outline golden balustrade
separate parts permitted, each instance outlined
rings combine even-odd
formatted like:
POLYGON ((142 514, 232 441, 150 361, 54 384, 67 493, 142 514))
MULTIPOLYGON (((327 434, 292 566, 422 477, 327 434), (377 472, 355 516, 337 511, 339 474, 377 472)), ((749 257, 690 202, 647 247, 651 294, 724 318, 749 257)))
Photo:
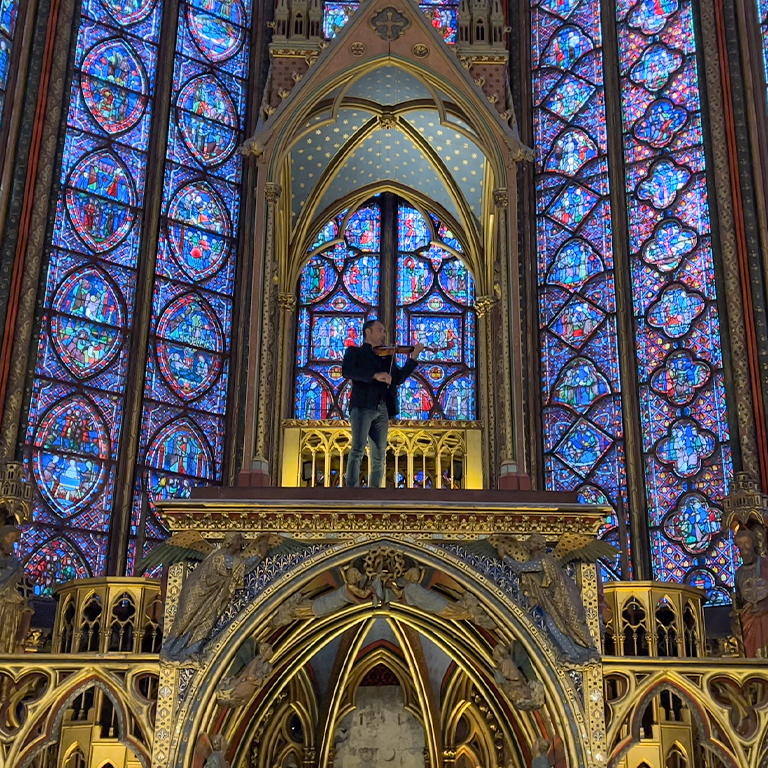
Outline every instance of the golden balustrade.
MULTIPOLYGON (((389 428, 387 449, 386 484, 398 487, 417 488, 452 488, 483 489, 482 430, 478 422, 456 421, 395 421, 389 428)), ((348 421, 335 420, 313 421, 288 420, 284 424, 281 486, 286 487, 337 487, 342 485, 351 443, 351 431, 348 421)), ((367 448, 363 462, 363 474, 369 467, 369 452, 367 448)))

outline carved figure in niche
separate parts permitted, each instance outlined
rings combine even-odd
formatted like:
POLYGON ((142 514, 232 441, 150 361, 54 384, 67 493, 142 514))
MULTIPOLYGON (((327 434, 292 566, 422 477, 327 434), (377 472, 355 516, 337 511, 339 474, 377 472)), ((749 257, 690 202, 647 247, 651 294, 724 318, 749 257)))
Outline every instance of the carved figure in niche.
POLYGON ((228 745, 227 741, 222 734, 216 734, 208 738, 204 733, 201 742, 202 752, 206 757, 202 768, 229 768, 229 764, 226 759, 225 755, 228 745))
POLYGON ((486 613, 475 596, 465 592, 456 602, 452 601, 435 590, 423 587, 420 582, 423 577, 423 570, 415 566, 408 569, 402 577, 391 583, 389 587, 393 594, 407 604, 419 608, 425 612, 435 614, 447 619, 468 620, 491 631, 496 628, 495 623, 486 613))
POLYGON ((548 756, 549 751, 551 747, 551 741, 543 738, 541 738, 536 740, 532 746, 532 755, 531 768, 551 768, 552 764, 548 756))
POLYGON ((20 647, 29 628, 32 611, 27 602, 27 587, 21 562, 14 556, 14 547, 20 536, 20 530, 12 525, 5 525, 0 528, 0 653, 13 653, 24 650, 20 647))
POLYGON ((239 674, 225 678, 221 681, 216 690, 216 697, 218 702, 232 707, 242 706, 248 703, 256 692, 265 684, 272 674, 273 667, 270 661, 274 654, 272 646, 266 642, 261 642, 258 648, 258 654, 245 667, 239 674))
POLYGON ((536 680, 529 681, 520 669, 520 665, 527 662, 530 667, 530 661, 522 648, 515 642, 509 646, 497 645, 493 652, 493 658, 496 665, 493 678, 512 703, 519 709, 526 711, 536 710, 544 705, 544 686, 540 681, 536 680))
POLYGON ((202 560, 201 564, 187 577, 182 588, 174 621, 161 652, 162 659, 173 661, 197 660, 219 617, 230 601, 235 591, 243 586, 245 574, 254 568, 267 554, 285 546, 304 546, 294 542, 289 544, 280 536, 264 535, 249 543, 238 533, 227 533, 220 548, 216 549, 197 532, 186 532, 172 536, 167 542, 155 548, 139 566, 141 572, 162 563, 166 565, 183 560, 202 560))
POLYGON ((745 656, 749 658, 768 658, 768 559, 757 554, 757 537, 751 529, 741 528, 734 534, 734 542, 739 550, 743 564, 737 569, 735 580, 736 593, 734 607, 739 621, 745 656))
POLYGON ((376 599, 376 591, 368 578, 361 573, 356 567, 351 566, 343 572, 344 582, 341 586, 312 600, 299 593, 294 594, 283 603, 277 610, 272 619, 272 625, 277 628, 288 625, 297 619, 317 618, 330 615, 350 605, 359 604, 376 599))
POLYGON ((520 577, 524 594, 535 604, 541 607, 547 628, 559 651, 566 661, 582 663, 599 656, 598 652, 586 621, 586 614, 579 590, 572 578, 566 573, 564 565, 576 559, 594 563, 599 557, 614 557, 617 550, 608 544, 585 535, 569 534, 563 535, 552 553, 548 553, 545 539, 541 534, 533 533, 524 544, 509 536, 491 537, 500 557, 505 560, 520 577))

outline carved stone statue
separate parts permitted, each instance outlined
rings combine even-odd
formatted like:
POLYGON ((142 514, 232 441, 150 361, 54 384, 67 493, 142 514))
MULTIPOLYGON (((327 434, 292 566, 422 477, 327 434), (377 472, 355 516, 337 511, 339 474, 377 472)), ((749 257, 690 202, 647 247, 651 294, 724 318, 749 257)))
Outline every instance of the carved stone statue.
POLYGON ((734 606, 739 620, 745 655, 749 658, 768 658, 768 558, 757 555, 757 540, 754 532, 746 528, 740 528, 734 536, 734 541, 740 552, 742 564, 737 570, 735 578, 736 597, 734 606))
POLYGON ((551 768, 552 764, 548 756, 549 751, 551 747, 551 741, 547 739, 541 738, 536 740, 532 746, 532 755, 531 768, 551 768))
POLYGON ((190 659, 197 659, 219 617, 237 589, 243 586, 244 578, 267 554, 286 549, 304 548, 303 544, 274 535, 263 535, 249 543, 238 533, 227 533, 220 548, 216 548, 196 532, 190 531, 176 534, 150 552, 138 567, 141 571, 183 560, 203 560, 187 578, 182 589, 174 622, 163 646, 161 657, 165 660, 181 662, 190 659))
POLYGON ((275 628, 286 626, 297 619, 315 618, 330 615, 350 605, 362 603, 375 598, 374 588, 369 584, 366 576, 358 569, 354 567, 348 567, 344 573, 344 584, 336 589, 321 595, 313 600, 308 599, 300 593, 294 594, 279 607, 272 619, 272 624, 275 628))
POLYGON ((496 645, 492 655, 497 666, 494 672, 494 680, 516 708, 526 711, 536 710, 544 705, 544 686, 539 680, 528 681, 521 671, 515 658, 517 649, 514 643, 510 646, 496 645))
POLYGON ((396 597, 400 598, 408 605, 415 606, 428 613, 432 613, 448 619, 463 620, 469 620, 489 630, 495 629, 495 624, 483 609, 476 597, 468 593, 464 593, 457 601, 452 601, 435 590, 425 588, 419 583, 423 575, 422 570, 417 567, 412 567, 406 571, 402 577, 392 584, 390 588, 396 597))
POLYGON ((224 678, 216 689, 216 697, 219 703, 234 707, 242 706, 248 703, 256 692, 265 684, 272 674, 273 668, 270 661, 274 654, 273 647, 268 643, 264 642, 259 645, 257 656, 237 675, 224 678))
POLYGON ((230 768, 225 756, 227 745, 227 741, 221 734, 217 734, 210 737, 210 744, 212 751, 208 756, 204 764, 204 768, 230 768))
POLYGON ((22 565, 13 553, 15 543, 19 540, 20 532, 14 525, 5 525, 0 528, 0 653, 17 653, 27 631, 32 612, 24 593, 24 574, 22 565))
POLYGON ((522 544, 512 537, 494 537, 494 542, 501 557, 520 575, 523 591, 530 600, 541 607, 548 630, 564 660, 576 663, 583 663, 599 655, 587 624, 584 606, 577 586, 563 568, 569 560, 580 559, 594 562, 598 557, 615 555, 616 550, 604 542, 575 534, 564 535, 552 553, 548 553, 545 538, 535 532, 522 544))

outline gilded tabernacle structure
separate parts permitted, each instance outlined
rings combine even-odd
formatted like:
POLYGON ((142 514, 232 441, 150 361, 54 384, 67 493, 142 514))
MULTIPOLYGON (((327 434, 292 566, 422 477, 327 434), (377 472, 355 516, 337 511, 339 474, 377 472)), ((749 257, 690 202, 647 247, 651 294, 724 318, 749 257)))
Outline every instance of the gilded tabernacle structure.
POLYGON ((45 0, 0 0, 0 768, 768 768, 768 88, 768 5, 756 0, 45 0))

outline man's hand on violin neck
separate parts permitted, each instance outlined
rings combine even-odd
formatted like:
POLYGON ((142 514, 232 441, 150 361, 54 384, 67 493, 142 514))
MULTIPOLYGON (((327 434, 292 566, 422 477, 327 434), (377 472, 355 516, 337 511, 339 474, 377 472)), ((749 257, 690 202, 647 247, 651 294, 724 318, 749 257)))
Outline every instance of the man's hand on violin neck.
POLYGON ((413 350, 410 355, 412 359, 416 360, 421 352, 424 350, 425 346, 423 343, 420 342, 415 345, 413 350))
POLYGON ((378 381, 382 382, 389 386, 392 382, 392 378, 390 374, 386 372, 378 372, 374 374, 373 378, 378 381))

